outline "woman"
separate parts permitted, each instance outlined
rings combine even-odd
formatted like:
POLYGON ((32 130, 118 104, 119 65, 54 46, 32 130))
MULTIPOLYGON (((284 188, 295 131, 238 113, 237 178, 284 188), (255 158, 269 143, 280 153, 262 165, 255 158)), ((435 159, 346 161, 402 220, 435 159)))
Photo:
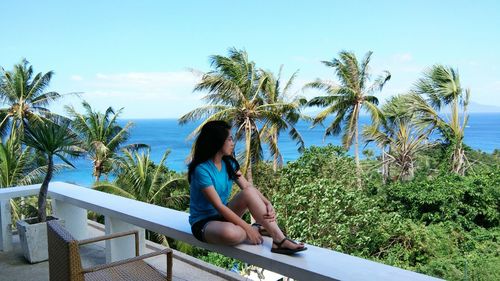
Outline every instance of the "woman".
POLYGON ((298 243, 286 237, 276 223, 276 216, 272 205, 263 195, 244 178, 239 170, 239 165, 233 157, 234 142, 230 132, 231 127, 225 121, 210 121, 205 124, 195 142, 193 159, 188 168, 188 179, 190 183, 190 215, 189 219, 193 235, 200 241, 217 244, 234 245, 247 241, 252 244, 261 244, 263 240, 261 234, 265 232, 273 238, 272 252, 283 254, 293 254, 307 249, 302 243, 298 243), (258 224, 248 225, 241 217, 248 209, 258 224), (233 181, 242 189, 232 200, 228 202, 232 187, 233 181))

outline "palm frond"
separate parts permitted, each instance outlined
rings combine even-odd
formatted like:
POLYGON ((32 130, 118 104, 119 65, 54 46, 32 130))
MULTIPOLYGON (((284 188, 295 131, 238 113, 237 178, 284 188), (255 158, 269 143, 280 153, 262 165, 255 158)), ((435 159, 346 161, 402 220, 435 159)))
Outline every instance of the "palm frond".
POLYGON ((97 182, 93 187, 93 189, 112 194, 117 195, 131 199, 137 200, 137 198, 132 194, 115 185, 111 183, 97 182))

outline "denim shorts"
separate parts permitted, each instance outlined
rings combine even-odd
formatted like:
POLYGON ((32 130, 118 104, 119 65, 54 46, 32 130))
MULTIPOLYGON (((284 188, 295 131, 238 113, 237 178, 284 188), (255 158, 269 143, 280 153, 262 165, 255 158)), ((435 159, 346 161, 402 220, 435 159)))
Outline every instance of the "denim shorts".
POLYGON ((205 228, 209 222, 214 221, 221 221, 225 222, 227 221, 223 216, 219 215, 215 215, 201 220, 195 223, 191 226, 191 229, 192 233, 199 241, 206 242, 204 236, 205 228))

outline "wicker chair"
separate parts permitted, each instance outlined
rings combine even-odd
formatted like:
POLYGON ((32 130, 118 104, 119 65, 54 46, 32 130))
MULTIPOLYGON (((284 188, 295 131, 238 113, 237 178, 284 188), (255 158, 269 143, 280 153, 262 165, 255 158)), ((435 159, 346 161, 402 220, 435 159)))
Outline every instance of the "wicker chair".
POLYGON ((83 240, 75 240, 68 231, 61 226, 57 221, 51 221, 47 222, 48 242, 49 266, 49 275, 51 281, 72 281, 95 280, 103 281, 114 280, 146 280, 150 281, 157 280, 172 280, 172 249, 167 249, 139 256, 138 231, 132 231, 124 232, 83 240), (124 236, 135 234, 135 243, 136 257, 107 264, 99 265, 83 269, 80 256, 79 246, 100 241, 124 236), (163 275, 143 261, 144 259, 159 255, 166 254, 167 272, 167 276, 163 275))

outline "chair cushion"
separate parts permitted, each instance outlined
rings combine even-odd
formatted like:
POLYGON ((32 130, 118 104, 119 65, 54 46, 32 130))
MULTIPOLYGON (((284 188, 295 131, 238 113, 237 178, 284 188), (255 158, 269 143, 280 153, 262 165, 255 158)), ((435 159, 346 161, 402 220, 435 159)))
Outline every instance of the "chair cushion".
POLYGON ((141 260, 113 267, 104 269, 98 271, 87 273, 84 275, 86 281, 100 281, 123 280, 146 280, 150 281, 159 280, 166 280, 165 276, 164 276, 145 262, 141 260))

